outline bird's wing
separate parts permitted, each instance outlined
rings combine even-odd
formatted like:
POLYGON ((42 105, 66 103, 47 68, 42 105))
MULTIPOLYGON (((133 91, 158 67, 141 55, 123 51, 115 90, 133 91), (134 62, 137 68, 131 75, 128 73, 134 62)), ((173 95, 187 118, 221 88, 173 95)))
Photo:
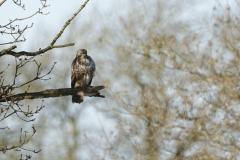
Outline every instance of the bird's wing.
POLYGON ((89 66, 90 64, 89 69, 91 74, 90 75, 90 80, 88 85, 90 86, 90 85, 92 81, 92 79, 94 75, 96 70, 96 66, 94 60, 89 56, 87 57, 90 63, 89 66))
POLYGON ((96 66, 94 61, 89 55, 90 67, 90 72, 93 74, 96 70, 96 66))
POLYGON ((76 73, 74 72, 74 68, 77 58, 75 58, 72 63, 71 66, 71 88, 74 88, 75 87, 76 79, 76 73))

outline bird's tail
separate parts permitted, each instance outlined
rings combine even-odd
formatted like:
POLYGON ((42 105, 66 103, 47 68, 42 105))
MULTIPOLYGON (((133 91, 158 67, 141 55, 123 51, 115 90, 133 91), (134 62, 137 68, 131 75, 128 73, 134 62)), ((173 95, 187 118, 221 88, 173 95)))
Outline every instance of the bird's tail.
POLYGON ((83 97, 79 95, 73 95, 72 98, 72 103, 82 103, 83 101, 83 97))

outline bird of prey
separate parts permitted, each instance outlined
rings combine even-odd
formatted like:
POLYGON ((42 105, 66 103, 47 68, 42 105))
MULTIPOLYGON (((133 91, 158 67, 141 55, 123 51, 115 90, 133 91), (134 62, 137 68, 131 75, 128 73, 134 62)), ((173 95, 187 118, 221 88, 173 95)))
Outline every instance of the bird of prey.
MULTIPOLYGON (((95 75, 96 69, 95 63, 91 57, 87 55, 87 50, 85 49, 81 49, 77 51, 77 53, 76 57, 73 61, 71 67, 71 88, 81 87, 90 86, 93 76, 95 75)), ((72 96, 72 103, 79 103, 83 102, 83 99, 84 95, 78 94, 72 96)))

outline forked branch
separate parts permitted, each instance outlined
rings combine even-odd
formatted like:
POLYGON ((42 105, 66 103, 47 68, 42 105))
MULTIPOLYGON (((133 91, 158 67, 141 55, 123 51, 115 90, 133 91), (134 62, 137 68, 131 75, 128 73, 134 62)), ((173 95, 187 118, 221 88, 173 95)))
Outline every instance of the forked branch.
POLYGON ((17 48, 17 46, 12 46, 8 49, 3 49, 5 50, 0 51, 0 57, 4 55, 11 55, 16 57, 25 56, 34 56, 42 54, 54 48, 61 48, 71 46, 72 46, 76 43, 72 43, 61 45, 54 45, 58 39, 62 34, 66 28, 74 18, 78 15, 81 10, 85 7, 89 0, 86 0, 82 6, 74 13, 70 19, 66 21, 64 25, 59 32, 54 38, 50 44, 46 47, 37 51, 33 52, 22 51, 18 52, 13 51, 13 49, 17 48))

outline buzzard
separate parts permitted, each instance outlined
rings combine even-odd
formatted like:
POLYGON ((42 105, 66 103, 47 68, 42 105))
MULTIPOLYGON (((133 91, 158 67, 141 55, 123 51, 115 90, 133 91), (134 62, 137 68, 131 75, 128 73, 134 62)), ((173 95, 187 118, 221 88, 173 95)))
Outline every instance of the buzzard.
MULTIPOLYGON (((76 57, 73 61, 71 67, 71 88, 82 87, 86 86, 90 86, 92 79, 95 74, 96 70, 95 63, 91 57, 87 55, 87 50, 85 49, 81 49, 77 51, 77 53, 76 57)), ((83 102, 83 94, 72 95, 72 103, 79 103, 83 102)))

